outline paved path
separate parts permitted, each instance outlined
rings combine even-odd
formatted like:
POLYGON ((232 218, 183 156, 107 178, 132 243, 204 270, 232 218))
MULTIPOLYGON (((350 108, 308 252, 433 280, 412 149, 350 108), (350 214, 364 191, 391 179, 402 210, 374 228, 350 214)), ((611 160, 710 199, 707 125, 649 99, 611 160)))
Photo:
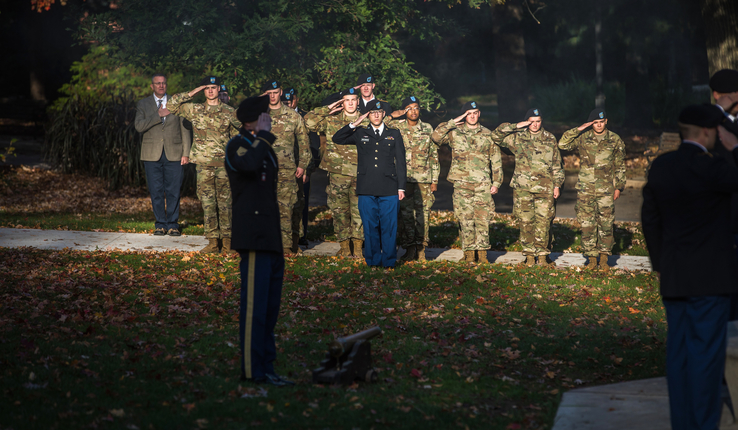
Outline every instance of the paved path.
MULTIPOLYGON (((116 249, 142 251, 198 251, 207 245, 207 240, 202 236, 184 235, 179 237, 157 236, 151 234, 129 233, 92 232, 26 229, 0 228, 0 247, 33 247, 41 249, 69 249, 92 251, 96 250, 107 251, 116 249)), ((613 255, 609 259, 609 265, 626 270, 650 270, 650 263, 647 257, 613 255)), ((308 248, 303 251, 305 256, 335 256, 339 249, 339 244, 334 242, 311 242, 308 248)), ((426 255, 429 260, 460 261, 463 257, 463 251, 456 249, 427 248, 426 255)), ((560 267, 583 266, 586 260, 580 253, 551 253, 551 259, 560 267)), ((488 251, 489 262, 503 264, 517 264, 525 259, 520 252, 508 252, 488 251)), ((400 249, 399 256, 405 253, 400 249)))

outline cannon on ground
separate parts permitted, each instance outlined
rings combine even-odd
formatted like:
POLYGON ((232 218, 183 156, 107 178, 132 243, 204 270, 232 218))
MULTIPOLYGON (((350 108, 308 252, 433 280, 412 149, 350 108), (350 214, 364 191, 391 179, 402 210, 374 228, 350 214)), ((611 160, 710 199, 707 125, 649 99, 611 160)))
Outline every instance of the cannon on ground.
POLYGON ((383 332, 379 327, 374 327, 355 334, 336 339, 329 344, 326 358, 320 363, 320 367, 313 371, 313 383, 349 385, 357 379, 369 382, 377 382, 377 372, 372 368, 371 346, 369 341, 383 332))

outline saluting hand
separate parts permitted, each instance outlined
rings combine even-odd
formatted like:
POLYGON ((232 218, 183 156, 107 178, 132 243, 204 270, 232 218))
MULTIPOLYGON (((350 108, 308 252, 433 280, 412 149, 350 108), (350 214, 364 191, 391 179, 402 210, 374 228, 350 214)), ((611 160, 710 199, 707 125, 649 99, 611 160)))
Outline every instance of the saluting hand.
POLYGON ((518 123, 517 123, 516 127, 517 129, 521 129, 529 126, 532 123, 529 121, 522 121, 518 123))
POLYGON ((196 88, 188 93, 189 96, 192 97, 207 87, 207 85, 203 85, 196 88))
POLYGON ((343 109, 343 99, 341 99, 328 105, 329 110, 330 110, 329 114, 333 114, 343 109))
POLYGON ((259 131, 264 131, 271 132, 271 116, 267 113, 261 113, 257 120, 254 132, 258 134, 259 131))
POLYGON ((453 120, 457 126, 458 126, 465 122, 465 119, 467 115, 468 115, 470 111, 468 110, 453 120))
POLYGON ((738 146, 738 137, 734 134, 729 131, 722 126, 718 126, 718 132, 720 140, 723 145, 728 151, 732 151, 734 149, 738 146))
POLYGON ((369 112, 367 112, 365 113, 359 117, 352 123, 354 127, 358 127, 361 123, 369 114, 369 112))
POLYGON ((730 93, 732 94, 727 94, 722 96, 718 99, 716 101, 717 104, 722 107, 725 112, 731 113, 732 110, 738 102, 738 94, 734 93, 730 93))
POLYGON ((578 131, 583 131, 587 128, 591 126, 594 122, 595 121, 593 121, 585 123, 578 127, 577 128, 578 131))
POLYGON ((395 119, 400 117, 408 112, 409 108, 409 107, 405 109, 403 109, 397 110, 391 113, 390 116, 395 119))

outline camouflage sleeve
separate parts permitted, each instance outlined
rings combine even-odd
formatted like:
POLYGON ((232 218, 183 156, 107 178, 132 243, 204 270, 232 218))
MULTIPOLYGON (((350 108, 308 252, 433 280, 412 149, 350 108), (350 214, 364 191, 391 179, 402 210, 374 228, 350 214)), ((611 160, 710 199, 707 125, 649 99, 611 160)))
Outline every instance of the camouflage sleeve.
POLYGON ((312 159, 312 154, 310 148, 310 143, 307 130, 303 118, 296 114, 297 125, 295 129, 296 140, 299 148, 299 168, 306 169, 311 165, 312 159))
POLYGON ((193 121, 194 115, 193 117, 192 103, 185 103, 193 99, 186 92, 176 94, 170 98, 167 102, 167 108, 171 113, 179 116, 188 120, 189 121, 193 121))
POLYGON ((437 128, 435 129, 431 135, 431 140, 438 146, 445 144, 451 145, 452 140, 450 138, 449 134, 452 130, 457 128, 455 123, 453 120, 447 121, 449 122, 439 124, 437 128))
POLYGON ((326 107, 319 107, 307 113, 304 118, 305 122, 305 126, 307 127, 308 131, 318 133, 326 133, 326 118, 329 114, 330 110, 326 107))
POLYGON ((558 147, 562 150, 566 150, 570 151, 576 149, 579 145, 579 137, 581 133, 576 127, 565 132, 562 136, 558 143, 558 147))
POLYGON ((492 178, 492 186, 499 188, 503 181, 503 174, 501 154, 501 150, 498 145, 495 144, 493 140, 490 140, 490 148, 489 155, 492 178))
POLYGON ((437 147, 430 147, 430 155, 431 175, 432 183, 438 183, 440 172, 440 165, 437 147))
POLYGON ((517 125, 509 123, 501 123, 492 133, 492 138, 498 146, 503 147, 510 149, 514 152, 515 146, 515 139, 505 139, 514 133, 517 129, 517 125))
POLYGON ((624 143, 620 137, 617 137, 616 148, 613 155, 614 157, 613 161, 614 167, 614 184, 615 188, 619 190, 623 190, 625 186, 626 182, 625 153, 625 147, 624 143))
POLYGON ((556 146, 555 137, 553 137, 554 141, 552 167, 553 181, 554 187, 560 187, 564 184, 565 176, 564 171, 562 167, 562 161, 560 152, 556 146))
POLYGON ((189 158, 190 154, 191 147, 192 141, 192 135, 190 131, 186 127, 184 122, 185 120, 181 118, 177 117, 177 121, 179 121, 180 127, 181 139, 182 137, 183 151, 182 156, 189 158))

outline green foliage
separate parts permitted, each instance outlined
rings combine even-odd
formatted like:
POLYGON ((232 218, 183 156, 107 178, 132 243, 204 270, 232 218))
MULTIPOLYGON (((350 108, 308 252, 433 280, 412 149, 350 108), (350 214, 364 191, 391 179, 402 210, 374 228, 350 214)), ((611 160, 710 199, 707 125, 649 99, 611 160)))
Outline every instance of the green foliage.
MULTIPOLYGON (((569 81, 550 85, 534 85, 531 90, 535 104, 544 111, 547 121, 561 122, 581 124, 585 122, 590 111, 595 108, 596 84, 592 81, 587 81, 573 76, 569 81)), ((610 122, 618 124, 622 122, 625 116, 625 89, 617 83, 605 83, 604 91, 606 98, 605 108, 610 122)))
POLYGON ((685 88, 670 86, 660 75, 656 80, 652 81, 650 87, 653 106, 653 122, 656 126, 665 127, 676 127, 679 112, 686 106, 691 104, 708 103, 710 99, 709 91, 706 90, 701 93, 694 92, 689 88, 685 88))

